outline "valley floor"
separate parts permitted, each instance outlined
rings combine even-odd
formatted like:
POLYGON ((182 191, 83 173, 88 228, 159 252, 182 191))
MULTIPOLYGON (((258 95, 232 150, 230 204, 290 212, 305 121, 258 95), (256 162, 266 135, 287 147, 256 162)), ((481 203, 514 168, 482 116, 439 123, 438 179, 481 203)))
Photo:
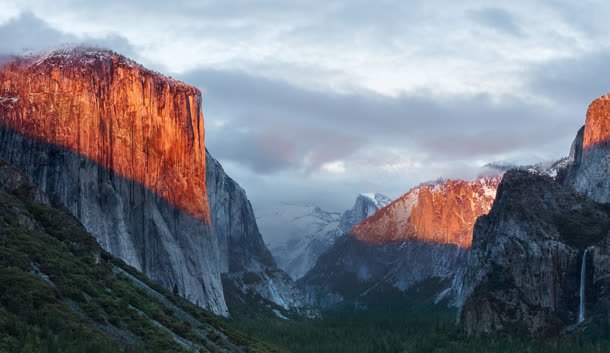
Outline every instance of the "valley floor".
POLYGON ((408 293, 404 297, 384 298, 376 302, 385 304, 369 305, 367 309, 353 310, 353 306, 323 313, 323 318, 311 320, 285 320, 273 318, 253 317, 230 320, 231 325, 252 336, 277 346, 280 350, 295 353, 425 353, 429 352, 440 353, 458 352, 477 353, 503 353, 546 352, 551 353, 610 352, 610 329, 607 324, 603 326, 590 325, 582 334, 550 339, 535 339, 516 333, 508 335, 493 335, 474 338, 466 337, 455 323, 456 311, 444 309, 429 302, 414 299, 413 293, 408 293))

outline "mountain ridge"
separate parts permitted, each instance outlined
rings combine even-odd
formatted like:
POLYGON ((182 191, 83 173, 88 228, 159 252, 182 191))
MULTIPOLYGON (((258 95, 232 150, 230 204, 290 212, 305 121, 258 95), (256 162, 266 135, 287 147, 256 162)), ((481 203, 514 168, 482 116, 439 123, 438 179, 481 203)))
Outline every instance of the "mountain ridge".
MULTIPOLYGON (((372 214, 390 201, 388 197, 379 193, 373 194, 358 194, 351 209, 346 210, 342 213, 325 211, 317 206, 300 207, 296 206, 284 206, 282 210, 274 211, 270 214, 263 214, 261 222, 275 223, 279 220, 283 225, 290 224, 289 233, 283 236, 289 239, 270 248, 280 267, 287 271, 295 280, 301 277, 314 266, 316 260, 323 253, 343 234, 349 231, 353 225, 361 221, 372 214)), ((278 232, 272 228, 272 224, 267 224, 267 232, 278 232)))

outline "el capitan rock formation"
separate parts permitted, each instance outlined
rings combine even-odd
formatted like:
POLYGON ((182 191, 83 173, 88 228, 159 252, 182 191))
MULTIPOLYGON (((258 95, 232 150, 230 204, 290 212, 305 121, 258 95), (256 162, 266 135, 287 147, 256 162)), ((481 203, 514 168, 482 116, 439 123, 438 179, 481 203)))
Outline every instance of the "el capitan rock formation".
POLYGON ((73 48, 53 52, 47 55, 18 58, 2 66, 0 73, 0 95, 5 99, 0 105, 1 121, 3 125, 29 138, 59 146, 87 158, 122 177, 141 184, 178 208, 198 219, 209 222, 210 217, 206 195, 205 167, 204 124, 201 108, 201 94, 198 89, 149 70, 120 55, 107 51, 73 48))
POLYGON ((106 50, 83 48, 55 50, 44 55, 15 58, 0 68, 0 157, 21 170, 30 181, 51 197, 54 204, 65 208, 80 221, 105 249, 167 288, 176 288, 181 296, 218 314, 229 315, 222 278, 229 278, 238 290, 256 295, 290 310, 301 308, 304 302, 288 277, 279 271, 263 243, 249 202, 243 189, 226 175, 221 166, 205 151, 201 93, 195 88, 148 70, 124 57, 106 50), (242 277, 252 273, 261 275, 258 283, 245 289, 242 277))

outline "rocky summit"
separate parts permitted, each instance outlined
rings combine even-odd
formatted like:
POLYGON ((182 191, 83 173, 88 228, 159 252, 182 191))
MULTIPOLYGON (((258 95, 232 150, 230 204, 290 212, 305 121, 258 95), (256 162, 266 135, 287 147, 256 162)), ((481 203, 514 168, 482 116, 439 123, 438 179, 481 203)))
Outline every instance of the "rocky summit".
POLYGON ((473 181, 455 180, 441 180, 417 186, 393 202, 351 229, 350 234, 363 241, 374 243, 387 243, 414 240, 425 242, 444 244, 455 244, 467 249, 470 245, 472 238, 472 228, 477 217, 488 212, 494 199, 497 187, 501 179, 501 175, 480 177, 473 181))

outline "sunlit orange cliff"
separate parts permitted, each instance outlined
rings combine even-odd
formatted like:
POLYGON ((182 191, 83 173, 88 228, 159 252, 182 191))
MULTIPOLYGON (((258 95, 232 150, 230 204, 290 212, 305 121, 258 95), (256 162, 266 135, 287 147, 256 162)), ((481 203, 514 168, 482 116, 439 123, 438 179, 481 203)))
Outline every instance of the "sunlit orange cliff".
POLYGON ((414 188, 393 202, 351 229, 350 234, 361 240, 374 243, 388 243, 415 240, 433 243, 448 244, 455 244, 466 249, 471 246, 473 229, 476 219, 480 216, 489 212, 495 198, 497 188, 501 180, 501 176, 486 176, 471 181, 457 180, 448 180, 431 183, 423 184, 414 188))
POLYGON ((170 203, 200 221, 209 222, 210 218, 206 193, 206 173, 203 118, 201 108, 201 92, 196 88, 154 72, 110 51, 74 48, 55 51, 44 55, 17 58, 2 65, 0 69, 0 124, 30 138, 60 146, 89 159, 122 177, 138 182, 170 203))
POLYGON ((587 112, 584 132, 583 141, 583 148, 585 149, 606 143, 610 140, 610 93, 593 101, 590 105, 587 112))

